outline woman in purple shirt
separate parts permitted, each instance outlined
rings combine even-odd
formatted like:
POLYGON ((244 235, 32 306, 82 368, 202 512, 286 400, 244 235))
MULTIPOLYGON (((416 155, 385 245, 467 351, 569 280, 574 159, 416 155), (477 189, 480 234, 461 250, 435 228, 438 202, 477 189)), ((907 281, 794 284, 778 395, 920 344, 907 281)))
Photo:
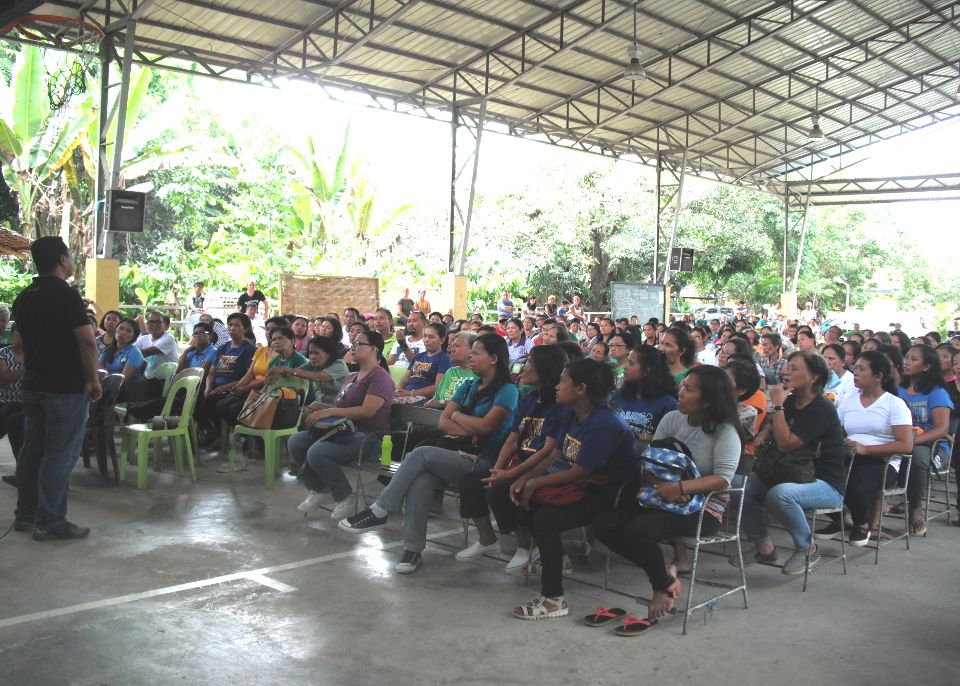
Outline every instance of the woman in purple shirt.
POLYGON ((291 458, 301 469, 300 473, 308 490, 308 496, 297 508, 305 515, 321 506, 323 499, 322 492, 329 490, 335 503, 331 517, 335 520, 342 519, 355 512, 357 497, 341 469, 341 465, 355 462, 360 455, 369 460, 379 456, 381 448, 381 433, 389 431, 389 419, 395 387, 383 357, 384 341, 380 334, 369 330, 357 335, 352 345, 354 362, 358 364, 359 370, 347 376, 339 392, 334 406, 316 410, 305 417, 305 425, 309 428, 290 437, 287 447, 291 458), (347 418, 355 424, 356 431, 321 441, 311 429, 318 421, 339 417, 347 418))

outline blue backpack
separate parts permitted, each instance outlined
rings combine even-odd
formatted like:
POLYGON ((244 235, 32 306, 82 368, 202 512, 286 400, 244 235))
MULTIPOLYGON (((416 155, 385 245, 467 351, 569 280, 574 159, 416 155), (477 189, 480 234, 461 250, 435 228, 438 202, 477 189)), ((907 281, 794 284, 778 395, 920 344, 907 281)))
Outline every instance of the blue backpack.
MULTIPOLYGON (((697 479, 701 477, 699 470, 689 454, 690 450, 681 442, 675 439, 661 439, 651 443, 641 454, 640 462, 646 479, 650 477, 657 482, 672 482, 697 479)), ((704 505, 705 497, 701 494, 692 494, 688 503, 672 503, 664 500, 655 494, 654 486, 642 486, 636 496, 639 503, 646 507, 659 509, 681 515, 687 515, 699 512, 704 505)))

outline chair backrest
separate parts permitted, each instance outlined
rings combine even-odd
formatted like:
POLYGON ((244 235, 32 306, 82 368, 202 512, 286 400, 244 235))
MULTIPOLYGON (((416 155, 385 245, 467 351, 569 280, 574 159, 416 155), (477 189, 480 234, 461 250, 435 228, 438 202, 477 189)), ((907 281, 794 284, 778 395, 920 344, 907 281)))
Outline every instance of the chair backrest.
POLYGON ((110 406, 115 405, 121 388, 125 380, 124 374, 119 373, 108 375, 103 381, 103 395, 110 398, 110 406))
MULTIPOLYGON (((177 416, 190 418, 192 416, 198 393, 202 375, 191 374, 182 376, 172 384, 167 395, 161 415, 165 417, 177 416), (185 390, 185 395, 181 412, 177 415, 172 415, 172 408, 175 398, 181 390, 185 390)), ((185 372, 189 370, 182 370, 185 372)))
POLYGON ((189 367, 184 369, 172 376, 169 382, 171 386, 182 378, 192 377, 196 376, 202 378, 204 374, 203 368, 197 367, 189 367))
POLYGON ((177 363, 171 362, 166 362, 157 366, 153 378, 164 380, 164 385, 162 393, 162 397, 166 397, 171 387, 173 377, 176 373, 177 363))

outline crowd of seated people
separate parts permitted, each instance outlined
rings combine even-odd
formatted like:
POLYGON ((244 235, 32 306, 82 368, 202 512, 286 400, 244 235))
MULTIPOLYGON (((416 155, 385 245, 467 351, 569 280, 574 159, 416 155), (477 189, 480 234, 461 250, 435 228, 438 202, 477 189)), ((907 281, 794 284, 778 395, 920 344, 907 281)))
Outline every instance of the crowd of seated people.
MULTIPOLYGON (((515 307, 505 293, 493 322, 476 313, 463 321, 431 310, 422 295, 398 321, 387 307, 365 314, 354 308, 318 316, 273 316, 263 322, 263 344, 258 345, 251 318, 239 311, 225 321, 202 315, 183 351, 169 350, 169 321, 157 311, 135 321, 107 311, 96 322, 102 368, 130 380, 150 375, 165 360, 204 371, 196 412, 202 445, 213 446, 224 425, 234 425, 250 394, 290 379, 305 385, 303 429, 287 440, 292 469, 307 491, 298 511, 307 517, 324 506, 342 530, 358 533, 380 529, 402 511, 403 548, 394 570, 412 574, 423 562, 428 514, 437 491, 458 489, 460 516, 475 523, 478 538, 454 557, 465 563, 504 552, 500 535, 516 534, 516 548, 505 571, 541 575, 540 594, 511 611, 519 619, 548 619, 569 613, 562 583, 572 564, 563 551, 562 532, 590 525, 606 547, 642 569, 653 590, 647 618, 651 623, 673 610, 688 564, 683 544, 676 544, 669 562, 660 544, 696 533, 702 495, 744 483, 737 470, 755 459, 758 466, 770 452, 807 451, 814 455, 810 474, 771 476, 759 468, 747 477, 743 499, 744 564, 780 564, 783 574, 800 574, 821 562, 820 542, 840 535, 839 520, 812 532, 804 510, 845 505, 853 522, 846 532, 855 547, 890 534, 880 530, 879 490, 910 475, 903 517, 913 535, 927 533, 923 505, 932 466, 949 464, 960 404, 960 333, 943 342, 936 331, 912 338, 902 332, 820 329, 815 320, 751 317, 741 310, 729 320, 680 317, 670 323, 626 317, 586 319, 582 299, 530 298, 515 307), (436 428, 413 431, 405 451, 394 448, 397 471, 369 507, 361 508, 343 466, 377 460, 393 414, 409 404, 437 410, 436 428), (687 453, 697 477, 651 484, 641 466, 645 450, 666 445, 687 453), (781 553, 768 532, 768 520, 785 528, 790 546, 781 553), (331 433, 347 419, 351 429, 331 433)), ((0 351, 0 429, 16 440, 19 356, 15 345, 0 351)), ((703 520, 703 534, 718 530, 727 514, 726 500, 710 499, 703 520)))

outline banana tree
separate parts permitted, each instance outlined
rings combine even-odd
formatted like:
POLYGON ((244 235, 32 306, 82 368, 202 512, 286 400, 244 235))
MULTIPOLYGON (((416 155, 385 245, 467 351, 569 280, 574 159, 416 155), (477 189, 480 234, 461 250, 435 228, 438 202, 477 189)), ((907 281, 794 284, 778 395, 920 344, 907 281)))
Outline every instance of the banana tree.
POLYGON ((358 263, 361 267, 366 266, 373 256, 374 241, 385 233, 399 216, 412 209, 413 205, 405 204, 395 209, 384 219, 377 224, 373 224, 375 200, 375 192, 370 187, 366 180, 357 175, 351 185, 349 202, 347 204, 347 212, 350 222, 350 232, 347 238, 357 247, 356 253, 359 257, 358 263))
POLYGON ((58 174, 71 159, 74 152, 96 120, 96 109, 91 96, 69 103, 63 110, 51 111, 45 91, 43 57, 41 49, 26 45, 16 59, 10 84, 2 84, 0 92, 0 149, 4 179, 18 199, 20 230, 26 235, 35 237, 56 232, 57 222, 41 221, 40 205, 48 207, 47 219, 52 219, 59 202, 54 189, 58 174))
POLYGON ((294 224, 306 237, 306 242, 312 249, 317 241, 322 242, 326 240, 333 230, 337 221, 339 207, 347 189, 348 180, 347 165, 350 125, 345 130, 339 155, 331 174, 325 167, 325 162, 317 154, 313 137, 307 136, 308 155, 304 155, 290 147, 290 152, 300 161, 308 178, 307 184, 297 180, 291 183, 294 199, 294 224), (310 209, 310 199, 317 209, 316 216, 310 209))

